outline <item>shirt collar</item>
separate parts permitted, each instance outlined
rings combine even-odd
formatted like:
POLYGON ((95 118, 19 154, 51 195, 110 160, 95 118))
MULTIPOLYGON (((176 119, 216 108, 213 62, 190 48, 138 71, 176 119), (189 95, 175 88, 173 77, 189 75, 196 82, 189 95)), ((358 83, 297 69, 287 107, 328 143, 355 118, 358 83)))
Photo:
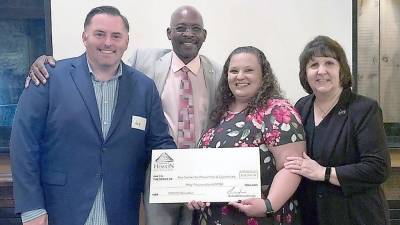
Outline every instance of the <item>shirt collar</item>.
MULTIPOLYGON (((121 75, 122 77, 122 63, 120 62, 116 73, 112 79, 111 80, 119 78, 121 75)), ((96 80, 96 78, 90 65, 88 59, 87 61, 88 69, 90 74, 92 78, 92 79, 96 80)))
POLYGON ((185 65, 179 57, 173 51, 171 66, 172 71, 175 73, 185 66, 195 75, 197 75, 200 71, 200 65, 201 67, 200 58, 198 54, 192 61, 185 65))

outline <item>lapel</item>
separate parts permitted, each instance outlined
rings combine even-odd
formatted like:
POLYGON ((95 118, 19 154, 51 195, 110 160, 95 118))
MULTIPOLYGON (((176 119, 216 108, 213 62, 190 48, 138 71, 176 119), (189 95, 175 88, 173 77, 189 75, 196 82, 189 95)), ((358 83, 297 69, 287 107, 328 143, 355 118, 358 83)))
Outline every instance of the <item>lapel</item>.
MULTIPOLYGON (((218 83, 218 77, 220 77, 216 74, 217 72, 214 68, 211 62, 205 57, 201 55, 200 56, 200 61, 202 68, 204 76, 206 88, 208 92, 208 100, 207 115, 209 115, 212 107, 215 105, 215 99, 216 101, 215 94, 218 83)), ((207 127, 207 123, 203 123, 201 128, 203 133, 207 127)))
POLYGON ((330 160, 335 150, 346 151, 343 149, 336 149, 337 143, 340 139, 341 135, 342 134, 349 116, 348 107, 349 103, 351 99, 351 89, 349 88, 343 90, 337 104, 334 108, 326 131, 329 131, 329 135, 326 135, 322 143, 326 146, 325 150, 321 153, 321 162, 330 162, 333 160, 330 160))
POLYGON ((153 79, 156 85, 158 92, 159 90, 160 95, 162 94, 163 90, 168 74, 171 65, 172 57, 172 51, 171 51, 160 58, 155 62, 154 71, 154 79, 153 79))
POLYGON ((114 113, 112 119, 111 125, 106 138, 106 142, 108 141, 111 136, 115 131, 119 123, 124 116, 126 109, 130 102, 133 98, 134 88, 135 88, 136 80, 134 77, 134 70, 127 66, 126 64, 122 63, 122 75, 118 83, 118 95, 114 113))
POLYGON ((200 60, 204 75, 207 89, 209 89, 210 93, 209 91, 210 95, 212 91, 213 94, 214 93, 216 88, 216 80, 217 76, 212 64, 211 63, 207 58, 201 55, 200 56, 200 60))
POLYGON ((71 67, 70 73, 71 77, 77 88, 89 112, 93 122, 101 139, 103 139, 101 128, 101 124, 94 90, 93 85, 91 80, 87 63, 86 55, 84 54, 71 63, 72 69, 71 67))
MULTIPOLYGON (((309 117, 311 113, 313 108, 312 106, 315 99, 315 95, 313 94, 308 95, 310 96, 305 97, 305 99, 303 105, 299 105, 301 106, 296 108, 299 109, 300 116, 301 114, 302 123, 305 124, 309 117)), ((307 154, 310 155, 311 155, 311 141, 307 141, 309 142, 306 142, 307 148, 307 154)))

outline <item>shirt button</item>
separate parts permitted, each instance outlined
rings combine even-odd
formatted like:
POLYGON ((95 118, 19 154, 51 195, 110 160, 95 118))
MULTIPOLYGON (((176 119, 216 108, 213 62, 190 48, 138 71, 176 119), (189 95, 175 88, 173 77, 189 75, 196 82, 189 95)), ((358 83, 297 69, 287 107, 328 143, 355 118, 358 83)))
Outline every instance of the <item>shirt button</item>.
POLYGON ((108 148, 104 147, 102 149, 103 152, 107 151, 107 149, 108 148))

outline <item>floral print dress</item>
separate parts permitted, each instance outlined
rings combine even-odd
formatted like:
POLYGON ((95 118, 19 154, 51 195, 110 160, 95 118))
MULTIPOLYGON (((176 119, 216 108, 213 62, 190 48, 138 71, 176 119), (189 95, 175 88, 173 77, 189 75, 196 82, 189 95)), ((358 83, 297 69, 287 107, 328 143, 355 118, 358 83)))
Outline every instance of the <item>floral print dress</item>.
MULTIPOLYGON (((207 148, 242 147, 259 147, 260 151, 261 162, 260 169, 261 173, 262 197, 265 198, 268 194, 269 188, 277 171, 275 165, 275 160, 273 154, 268 150, 268 146, 277 146, 304 140, 304 132, 299 115, 293 107, 287 100, 281 99, 270 99, 265 107, 261 107, 251 114, 247 115, 243 112, 236 113, 228 112, 224 115, 221 122, 215 127, 208 130, 202 137, 200 141, 199 147, 207 148)), ((240 212, 235 208, 230 206, 225 203, 211 203, 210 207, 206 209, 201 217, 206 220, 207 225, 265 225, 269 224, 278 225, 296 224, 298 220, 297 211, 297 201, 293 199, 289 199, 279 211, 275 213, 274 217, 251 218, 240 212)))

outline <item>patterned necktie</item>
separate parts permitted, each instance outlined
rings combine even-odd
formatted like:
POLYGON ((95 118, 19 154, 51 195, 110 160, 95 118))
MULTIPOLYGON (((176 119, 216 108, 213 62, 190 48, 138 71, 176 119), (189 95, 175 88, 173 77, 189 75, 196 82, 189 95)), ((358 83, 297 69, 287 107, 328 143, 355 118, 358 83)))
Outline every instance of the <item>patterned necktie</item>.
POLYGON ((194 127, 194 114, 193 95, 192 86, 188 74, 189 69, 186 67, 182 67, 182 69, 178 71, 181 79, 180 86, 179 94, 178 127, 178 138, 177 142, 178 148, 193 148, 195 144, 194 127))

